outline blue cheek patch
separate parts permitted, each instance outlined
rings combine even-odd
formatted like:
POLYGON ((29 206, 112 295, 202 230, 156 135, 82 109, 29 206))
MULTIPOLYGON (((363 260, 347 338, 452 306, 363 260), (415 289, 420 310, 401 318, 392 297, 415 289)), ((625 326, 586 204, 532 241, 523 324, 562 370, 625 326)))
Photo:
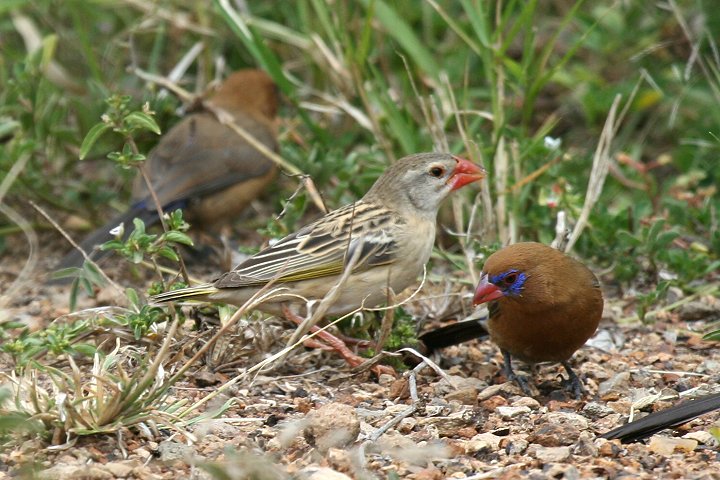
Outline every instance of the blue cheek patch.
POLYGON ((526 274, 515 269, 512 269, 489 278, 490 282, 491 283, 499 287, 505 295, 520 295, 524 287, 525 281, 528 279, 526 274), (517 276, 515 282, 510 285, 505 284, 504 280, 507 276, 515 273, 517 276))

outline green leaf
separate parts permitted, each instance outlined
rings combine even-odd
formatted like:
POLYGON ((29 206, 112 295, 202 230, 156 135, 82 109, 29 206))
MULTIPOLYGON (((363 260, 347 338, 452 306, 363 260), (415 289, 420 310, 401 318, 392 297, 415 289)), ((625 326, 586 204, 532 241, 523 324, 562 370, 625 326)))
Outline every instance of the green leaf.
POLYGON ((126 288, 125 292, 128 299, 131 305, 136 308, 139 308, 140 304, 140 299, 138 295, 136 290, 132 288, 126 288))
POLYGON ((141 251, 134 251, 130 257, 130 261, 135 264, 138 264, 142 262, 144 258, 144 253, 141 251))
POLYGON ((673 231, 666 231, 668 232, 663 232, 658 235, 656 239, 650 239, 654 250, 657 250, 665 248, 676 238, 680 236, 679 232, 673 231))
POLYGON ((634 236, 630 233, 624 230, 617 231, 617 240, 621 241, 631 247, 636 247, 642 245, 642 240, 634 236))
POLYGON ((135 217, 133 221, 134 228, 133 235, 138 234, 144 234, 145 232, 145 225, 142 219, 135 217))
POLYGON ((74 350, 84 355, 88 356, 92 356, 97 352, 97 348, 93 345, 85 343, 81 343, 73 346, 73 350, 74 350))
POLYGON ((471 3, 471 0, 461 0, 461 3, 474 32, 480 43, 485 49, 490 49, 492 45, 492 30, 487 20, 489 16, 485 6, 482 1, 471 3))
POLYGON ((96 285, 102 286, 106 285, 107 282, 98 269, 92 262, 85 261, 83 264, 83 269, 84 277, 89 281, 96 285))
POLYGON ((79 157, 82 161, 86 157, 92 147, 104 132, 111 128, 110 124, 102 123, 98 123, 92 127, 83 140, 80 149, 80 153, 79 157))
POLYGON ((162 235, 163 240, 176 243, 192 246, 193 242, 191 238, 187 235, 181 232, 175 231, 171 231, 162 235))
POLYGON ((43 46, 42 50, 41 65, 43 69, 47 68, 54 57, 55 52, 57 48, 58 42, 58 35, 54 34, 50 34, 43 38, 42 42, 43 46))
POLYGON ((0 118, 0 138, 8 136, 14 131, 22 127, 21 123, 15 120, 7 118, 0 118))
POLYGON ((77 304, 77 300, 80 292, 80 278, 75 278, 72 283, 69 295, 69 307, 71 311, 74 311, 77 304))
POLYGON ((59 279, 71 277, 77 277, 82 270, 78 267, 70 267, 66 268, 63 268, 55 271, 50 274, 50 279, 59 279))
POLYGON ((703 336, 703 340, 716 341, 720 341, 720 330, 716 330, 714 331, 709 333, 703 336))
POLYGON ((653 242, 658 236, 662 230, 665 223, 665 221, 661 219, 656 221, 648 230, 647 237, 648 241, 653 242))
POLYGON ((173 250, 169 247, 162 247, 162 248, 158 250, 157 254, 173 261, 179 261, 179 257, 177 255, 174 250, 173 250))
POLYGON ((131 113, 125 117, 125 123, 129 126, 135 128, 140 128, 151 131, 159 135, 161 134, 161 129, 153 118, 153 117, 147 114, 142 112, 137 111, 131 113))
POLYGON ((104 251, 113 250, 117 250, 123 247, 124 245, 125 244, 121 241, 117 240, 111 240, 100 245, 100 250, 104 251))
POLYGON ((234 32, 249 52, 273 79, 283 93, 290 97, 294 96, 295 87, 286 77, 283 71, 280 60, 277 56, 266 44, 264 39, 254 31, 254 30, 233 7, 229 0, 215 0, 215 4, 220 10, 221 15, 226 21, 231 30, 234 32))
POLYGON ((716 260, 710 264, 705 267, 702 273, 704 275, 708 274, 717 270, 720 270, 720 260, 716 260))
POLYGON ((7 329, 13 329, 28 328, 26 327, 28 326, 21 322, 17 321, 8 321, 4 323, 0 323, 0 328, 7 329))

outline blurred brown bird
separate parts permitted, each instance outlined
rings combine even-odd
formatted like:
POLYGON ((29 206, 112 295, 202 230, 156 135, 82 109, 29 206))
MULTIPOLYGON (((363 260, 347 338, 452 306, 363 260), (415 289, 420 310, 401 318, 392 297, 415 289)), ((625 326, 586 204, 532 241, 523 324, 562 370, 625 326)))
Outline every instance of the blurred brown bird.
POLYGON ((352 266, 351 273, 337 299, 327 312, 328 315, 342 315, 361 306, 372 307, 387 299, 387 288, 400 292, 417 280, 430 256, 435 238, 435 224, 439 206, 449 193, 484 177, 484 170, 471 162, 446 153, 423 153, 402 158, 388 168, 361 200, 333 211, 254 255, 213 282, 193 287, 166 292, 153 297, 151 301, 198 300, 220 302, 242 305, 269 283, 279 290, 260 304, 259 309, 274 314, 288 313, 284 307, 291 305, 305 307, 309 301, 322 299, 335 286, 347 267, 352 266))
POLYGON ((430 332, 420 337, 425 346, 432 350, 487 335, 499 346, 504 358, 504 372, 508 380, 515 381, 526 394, 531 394, 525 378, 516 375, 512 368, 512 356, 532 364, 543 362, 561 362, 569 376, 569 385, 578 398, 583 392, 582 384, 568 362, 570 358, 596 331, 603 311, 603 299, 598 280, 587 267, 556 249, 534 242, 512 244, 496 252, 487 259, 474 298, 474 305, 489 302, 489 319, 486 327, 477 320, 456 323, 430 332))
MULTIPOLYGON (((154 189, 164 212, 182 208, 186 218, 194 227, 209 228, 230 221, 264 190, 277 174, 277 166, 227 126, 221 124, 213 113, 205 109, 187 115, 167 132, 149 155, 145 164, 154 189)), ((277 88, 269 76, 260 70, 246 69, 233 72, 204 103, 231 114, 235 122, 271 150, 277 150, 275 118, 278 106, 277 88)), ((147 226, 159 222, 155 205, 142 178, 138 175, 133 186, 131 207, 88 235, 79 245, 89 254, 96 246, 114 238, 108 232, 121 223, 140 217, 147 226)), ((74 249, 61 260, 58 269, 82 265, 83 255, 74 249)), ((97 258, 100 252, 96 250, 89 256, 97 258)))
POLYGON ((704 414, 720 409, 720 393, 716 393, 685 402, 661 411, 654 412, 642 418, 605 433, 600 437, 608 439, 619 439, 624 443, 630 443, 647 438, 664 429, 678 426, 704 414))

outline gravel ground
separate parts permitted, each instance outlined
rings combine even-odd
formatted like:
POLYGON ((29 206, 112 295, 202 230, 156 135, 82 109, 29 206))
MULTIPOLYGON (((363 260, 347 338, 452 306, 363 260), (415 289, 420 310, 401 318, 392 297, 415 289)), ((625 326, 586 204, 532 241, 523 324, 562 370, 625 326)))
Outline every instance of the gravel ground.
MULTIPOLYGON (((671 312, 658 315, 653 325, 623 324, 617 321, 633 311, 632 300, 608 291, 604 318, 597 335, 573 357, 576 370, 584 381, 589 395, 577 401, 562 388, 560 365, 540 365, 533 377, 538 393, 528 398, 501 376, 501 354, 489 341, 477 341, 445 349, 431 357, 443 373, 426 366, 414 376, 418 400, 411 401, 409 371, 397 377, 351 372, 333 353, 303 348, 269 371, 241 380, 217 394, 218 387, 283 347, 293 328, 281 319, 251 319, 240 323, 237 330, 213 348, 171 391, 172 399, 196 401, 216 393, 200 410, 211 411, 231 400, 229 408, 219 417, 183 427, 180 431, 122 428, 117 433, 78 438, 68 445, 55 446, 33 439, 0 452, 0 478, 17 477, 111 479, 241 478, 282 479, 403 478, 421 480, 449 478, 720 478, 717 440, 709 432, 720 417, 716 411, 671 431, 663 431, 647 442, 626 445, 597 438, 604 432, 624 423, 634 406, 635 417, 670 406, 681 399, 719 391, 720 351, 701 337, 711 323, 720 320, 720 300, 702 296, 671 312)), ((6 317, 20 320, 35 330, 43 328, 53 319, 67 313, 67 287, 47 286, 30 281, 5 311, 6 317)), ((188 359, 216 328, 210 323, 197 330, 194 322, 186 322, 173 349, 175 363, 188 359)), ((23 245, 10 243, 10 255, 0 271, 0 282, 8 286, 24 262, 23 245)), ((421 296, 411 310, 422 317, 434 311, 434 322, 452 320, 452 314, 440 312, 421 296)), ((107 288, 94 299, 83 298, 81 308, 115 304, 123 299, 107 288)), ((41 272, 56 256, 50 249, 36 269, 41 272)), ((0 358, 2 372, 13 369, 8 356, 0 358)), ((425 292, 439 291, 445 291, 443 285, 430 285, 425 292)), ((671 293, 671 301, 682 297, 679 291, 671 293)), ((444 305, 443 312, 457 310, 444 305)))

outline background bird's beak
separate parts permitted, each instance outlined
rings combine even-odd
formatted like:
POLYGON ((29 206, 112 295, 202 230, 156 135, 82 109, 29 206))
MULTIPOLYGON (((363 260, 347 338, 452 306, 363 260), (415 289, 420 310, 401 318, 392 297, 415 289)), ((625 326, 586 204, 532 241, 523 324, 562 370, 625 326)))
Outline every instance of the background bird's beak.
POLYGON ((477 286, 473 300, 473 304, 477 305, 497 299, 505 295, 496 285, 494 285, 488 281, 488 275, 484 274, 481 278, 477 286))
POLYGON ((461 157, 453 156, 453 157, 458 163, 450 178, 448 180, 448 184, 450 184, 452 190, 456 190, 470 183, 480 180, 486 176, 486 171, 481 167, 461 157))

